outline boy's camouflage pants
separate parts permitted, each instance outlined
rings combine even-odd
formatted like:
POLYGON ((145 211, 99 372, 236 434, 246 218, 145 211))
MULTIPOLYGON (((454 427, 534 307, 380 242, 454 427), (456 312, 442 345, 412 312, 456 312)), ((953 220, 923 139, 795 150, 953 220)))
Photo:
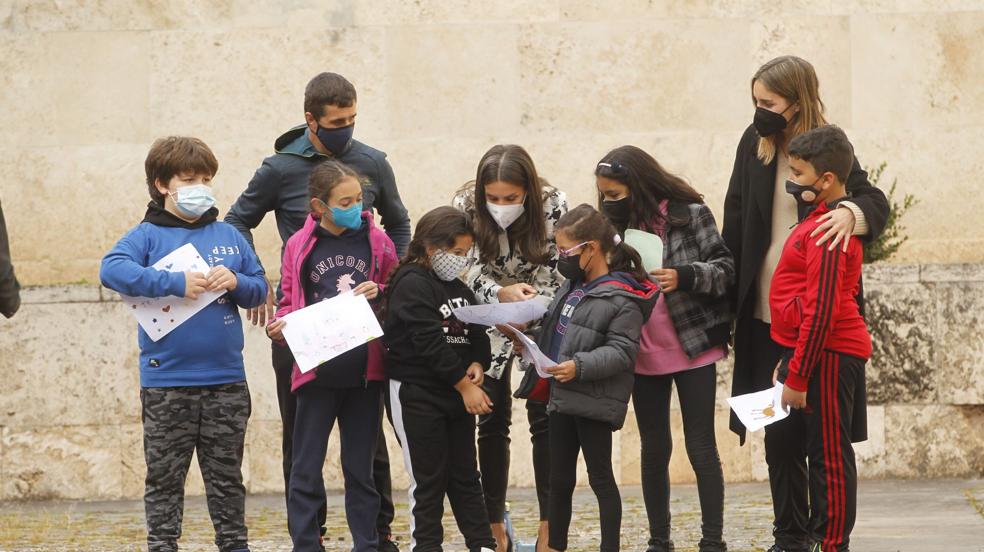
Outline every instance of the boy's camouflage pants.
POLYGON ((215 542, 221 552, 248 550, 245 520, 245 491, 241 473, 246 425, 252 408, 246 382, 205 387, 141 388, 141 394, 145 457, 147 466, 144 500, 148 533, 148 552, 170 552, 178 550, 177 542, 181 534, 185 481, 193 453, 197 450, 199 465, 204 481, 208 508, 216 533, 215 542))

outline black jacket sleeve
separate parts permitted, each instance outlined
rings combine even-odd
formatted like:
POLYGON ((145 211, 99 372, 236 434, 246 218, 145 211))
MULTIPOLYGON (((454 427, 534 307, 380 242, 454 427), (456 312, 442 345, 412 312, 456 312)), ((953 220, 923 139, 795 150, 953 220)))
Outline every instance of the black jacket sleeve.
POLYGON ((447 342, 443 329, 443 317, 438 307, 441 301, 433 287, 424 276, 417 274, 408 274, 400 280, 392 291, 389 308, 404 330, 410 334, 409 342, 413 350, 405 353, 419 359, 419 364, 431 367, 438 377, 450 386, 456 385, 466 374, 466 365, 447 342))
MULTIPOLYGON (((722 229, 721 236, 733 259, 733 263, 736 268, 736 277, 733 283, 737 284, 737 273, 740 273, 742 249, 743 219, 743 190, 746 177, 746 165, 749 152, 749 145, 753 138, 749 136, 749 129, 743 135, 737 146, 733 168, 725 198, 722 229)), ((737 285, 731 285, 732 301, 737 301, 737 285)))
POLYGON ((484 371, 488 370, 491 366, 492 357, 490 340, 486 326, 474 324, 468 324, 468 334, 471 345, 471 362, 479 363, 482 367, 484 371))
POLYGON ((20 305, 19 284, 15 276, 9 250, 8 236, 2 209, 0 205, 0 312, 7 318, 11 318, 19 308, 20 305))
POLYGON ((377 182, 381 195, 374 206, 381 216, 381 223, 387 234, 394 243, 398 256, 402 258, 406 253, 411 237, 411 227, 408 212, 401 199, 395 180, 395 176, 391 166, 384 156, 374 159, 377 167, 377 182))
POLYGON ((281 186, 281 176, 279 171, 266 159, 256 171, 247 187, 231 207, 223 220, 235 227, 244 237, 255 252, 255 247, 251 230, 259 226, 267 212, 274 210, 278 207, 279 190, 281 186))
POLYGON ((875 239, 884 231, 889 212, 889 203, 883 191, 869 183, 867 172, 861 168, 856 157, 846 184, 846 190, 850 196, 850 201, 857 205, 863 213, 869 228, 868 234, 859 237, 865 241, 869 241, 875 239))

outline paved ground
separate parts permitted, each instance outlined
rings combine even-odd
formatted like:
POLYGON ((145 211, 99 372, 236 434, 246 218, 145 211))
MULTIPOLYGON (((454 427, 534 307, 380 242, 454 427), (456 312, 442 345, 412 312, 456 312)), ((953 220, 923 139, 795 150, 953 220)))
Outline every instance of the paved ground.
MULTIPOLYGON (((984 480, 938 480, 930 481, 867 481, 862 483, 858 522, 852 542, 852 550, 881 552, 912 551, 984 552, 984 480)), ((142 503, 133 501, 85 503, 74 502, 0 503, 0 551, 41 551, 58 550, 115 552, 144 550, 142 503)), ((769 544, 771 507, 766 484, 733 484, 727 488, 725 536, 732 551, 763 551, 769 544)), ((253 552, 291 550, 285 530, 285 513, 279 495, 250 496, 248 506, 251 543, 253 552)), ((673 488, 674 538, 679 550, 693 550, 699 537, 699 515, 695 486, 678 485, 673 488)), ((596 503, 589 489, 578 489, 571 551, 597 550, 598 536, 596 503)), ((643 552, 648 535, 640 489, 624 488, 623 550, 643 552)), ((211 527, 202 498, 188 499, 182 550, 200 551, 213 550, 211 527)), ((530 539, 535 533, 534 495, 528 490, 511 491, 512 516, 520 534, 530 539)), ((331 497, 331 551, 351 549, 339 495, 331 497)), ((464 547, 450 516, 444 523, 449 535, 448 551, 458 551, 464 547)), ((405 499, 400 503, 395 533, 405 542, 407 532, 405 499)))

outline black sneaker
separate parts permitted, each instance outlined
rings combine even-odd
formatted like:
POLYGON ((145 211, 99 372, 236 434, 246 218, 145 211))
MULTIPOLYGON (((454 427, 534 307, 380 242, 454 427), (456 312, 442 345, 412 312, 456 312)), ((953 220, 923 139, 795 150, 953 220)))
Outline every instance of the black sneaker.
POLYGON ((379 542, 377 550, 380 552, 400 552, 398 547, 396 543, 392 540, 390 536, 386 536, 380 535, 379 542))
POLYGON ((707 540, 702 538, 699 543, 698 548, 698 552, 727 552, 727 547, 726 543, 722 540, 714 541, 707 540))
POLYGON ((646 552, 675 552, 674 544, 672 540, 664 540, 651 538, 648 543, 648 547, 646 552))

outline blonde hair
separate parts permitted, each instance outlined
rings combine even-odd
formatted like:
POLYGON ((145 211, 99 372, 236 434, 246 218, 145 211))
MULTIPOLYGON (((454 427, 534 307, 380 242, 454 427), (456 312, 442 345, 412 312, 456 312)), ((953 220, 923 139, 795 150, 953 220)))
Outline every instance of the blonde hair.
MULTIPOLYGON (((760 137, 757 152, 758 158, 765 164, 770 164, 774 159, 778 148, 786 146, 792 138, 804 132, 818 128, 827 124, 824 114, 825 107, 819 96, 818 78, 812 65, 804 59, 794 56, 780 56, 769 61, 760 67, 751 80, 752 89, 756 81, 760 81, 769 90, 781 96, 792 104, 798 102, 799 108, 786 128, 775 135, 767 137, 760 137)), ((752 100, 754 106, 755 100, 753 93, 752 100)))

